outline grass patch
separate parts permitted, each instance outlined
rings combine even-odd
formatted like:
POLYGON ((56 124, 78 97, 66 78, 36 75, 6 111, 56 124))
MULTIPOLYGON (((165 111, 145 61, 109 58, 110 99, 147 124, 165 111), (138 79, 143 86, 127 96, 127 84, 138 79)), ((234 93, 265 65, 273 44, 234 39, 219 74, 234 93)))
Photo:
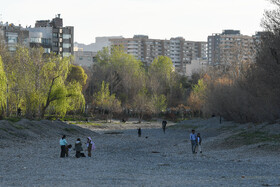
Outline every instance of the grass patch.
POLYGON ((192 124, 179 124, 171 126, 170 126, 167 128, 172 129, 183 129, 181 130, 186 129, 197 129, 198 127, 192 124))
POLYGON ((7 132, 8 132, 8 129, 2 128, 0 128, 0 130, 7 132))
POLYGON ((12 126, 19 130, 28 129, 28 128, 18 125, 14 125, 12 126))
POLYGON ((77 133, 78 131, 76 129, 72 128, 64 128, 63 130, 68 132, 71 133, 77 133))
POLYGON ((173 121, 176 123, 180 123, 178 122, 190 120, 190 118, 177 118, 173 121))
POLYGON ((228 137, 225 141, 229 143, 237 144, 248 145, 264 142, 280 142, 280 135, 273 134, 271 135, 267 133, 258 131, 254 132, 242 132, 232 136, 228 137))
POLYGON ((226 131, 231 130, 237 127, 237 125, 226 125, 228 126, 223 126, 217 130, 226 131))
POLYGON ((4 119, 6 120, 14 123, 19 121, 22 119, 19 117, 9 117, 7 118, 4 119))
POLYGON ((73 124, 84 125, 97 126, 102 126, 102 124, 98 123, 89 122, 83 121, 78 121, 71 123, 73 124))
POLYGON ((81 116, 66 116, 62 119, 65 121, 86 121, 87 119, 87 117, 81 116))

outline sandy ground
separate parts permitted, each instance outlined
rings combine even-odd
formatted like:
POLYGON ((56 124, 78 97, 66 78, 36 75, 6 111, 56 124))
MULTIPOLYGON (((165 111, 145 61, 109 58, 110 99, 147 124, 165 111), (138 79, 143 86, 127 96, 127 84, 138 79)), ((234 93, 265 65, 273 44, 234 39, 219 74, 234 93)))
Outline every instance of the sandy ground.
MULTIPOLYGON (((136 124, 132 123, 108 125, 104 127, 84 126, 75 126, 58 122, 51 123, 47 121, 39 122, 32 122, 24 121, 16 124, 14 129, 3 130, 8 124, 0 126, 0 186, 102 186, 280 186, 280 163, 279 152, 269 151, 258 149, 258 145, 241 146, 234 148, 227 148, 219 145, 232 131, 219 131, 220 127, 218 119, 214 118, 209 120, 190 120, 188 128, 180 128, 181 123, 171 128, 172 123, 168 123, 168 128, 165 135, 161 128, 160 120, 150 123, 136 124), (96 149, 92 158, 74 158, 75 153, 71 150, 69 158, 59 158, 60 149, 59 144, 60 135, 66 133, 68 142, 73 144, 78 136, 85 143, 87 136, 91 136, 96 144, 96 149), (189 139, 190 130, 193 126, 202 134, 203 142, 203 154, 192 154, 189 139), (138 138, 136 129, 141 126, 142 130, 142 136, 138 138), (8 133, 14 136, 9 137, 8 133), (18 127, 23 125, 25 128, 18 127)), ((233 124, 222 124, 229 126, 233 124)))

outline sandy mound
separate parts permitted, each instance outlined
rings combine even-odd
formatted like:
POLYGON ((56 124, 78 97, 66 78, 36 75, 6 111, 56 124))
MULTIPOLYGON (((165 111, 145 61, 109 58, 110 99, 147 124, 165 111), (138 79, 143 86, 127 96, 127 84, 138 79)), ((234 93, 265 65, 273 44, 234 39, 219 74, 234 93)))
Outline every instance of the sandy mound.
POLYGON ((90 134, 95 133, 88 129, 82 128, 78 126, 70 124, 65 123, 61 121, 50 121, 46 120, 36 121, 32 121, 25 119, 23 119, 19 121, 14 123, 9 121, 3 120, 0 121, 0 138, 6 140, 12 140, 16 139, 31 140, 42 138, 48 138, 59 137, 63 135, 64 133, 66 136, 73 135, 79 135, 90 134))

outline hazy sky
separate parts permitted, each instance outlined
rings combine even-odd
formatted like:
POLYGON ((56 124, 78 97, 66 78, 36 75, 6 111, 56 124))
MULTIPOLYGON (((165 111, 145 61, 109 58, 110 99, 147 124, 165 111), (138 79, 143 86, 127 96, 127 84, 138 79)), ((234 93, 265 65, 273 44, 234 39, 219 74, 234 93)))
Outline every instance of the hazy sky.
POLYGON ((215 33, 219 33, 224 29, 240 29, 242 34, 250 35, 254 34, 256 30, 262 30, 260 23, 265 9, 273 8, 267 0, 78 0, 1 0, 0 7, 0 19, 4 22, 15 23, 17 26, 20 22, 23 26, 30 25, 34 26, 36 20, 52 19, 56 14, 60 13, 64 21, 64 26, 74 26, 75 32, 74 36, 76 41, 88 44, 94 42, 96 36, 114 36, 121 35, 125 37, 131 37, 135 34, 142 34, 149 35, 150 38, 161 39, 168 39, 171 37, 181 36, 188 40, 206 41, 208 35, 215 33))

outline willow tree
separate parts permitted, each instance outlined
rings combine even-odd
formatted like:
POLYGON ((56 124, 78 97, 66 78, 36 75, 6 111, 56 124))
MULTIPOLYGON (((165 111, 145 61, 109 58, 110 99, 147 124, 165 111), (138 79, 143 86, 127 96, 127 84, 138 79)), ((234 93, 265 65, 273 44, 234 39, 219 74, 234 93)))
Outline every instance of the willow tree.
POLYGON ((6 73, 5 73, 3 64, 1 56, 0 57, 0 108, 1 106, 0 111, 0 116, 3 116, 3 113, 5 109, 6 101, 7 101, 6 98, 7 86, 7 82, 6 73))
POLYGON ((67 58, 62 58, 58 56, 51 56, 48 60, 44 65, 41 71, 41 76, 42 82, 44 86, 41 87, 42 100, 41 105, 41 118, 43 118, 45 114, 46 109, 48 108, 50 104, 52 104, 52 108, 56 109, 57 108, 62 115, 66 113, 67 108, 66 101, 67 92, 64 83, 65 79, 66 80, 68 72, 69 72, 70 60, 67 58))

